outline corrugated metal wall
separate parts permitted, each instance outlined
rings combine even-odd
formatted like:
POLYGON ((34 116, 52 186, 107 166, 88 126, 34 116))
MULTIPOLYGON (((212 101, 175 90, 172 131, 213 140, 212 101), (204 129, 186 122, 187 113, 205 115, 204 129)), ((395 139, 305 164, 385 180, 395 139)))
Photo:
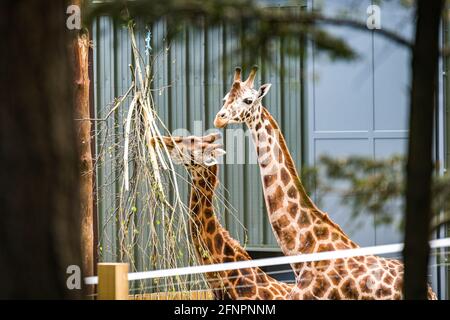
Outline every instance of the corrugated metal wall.
MULTIPOLYGON (((223 96, 231 86, 234 67, 242 64, 239 56, 231 54, 238 46, 238 29, 230 26, 217 27, 213 29, 198 29, 186 28, 180 35, 178 40, 169 44, 165 42, 166 26, 164 22, 158 22, 150 27, 138 22, 136 36, 139 48, 144 58, 146 28, 151 29, 153 54, 148 58, 156 59, 154 64, 154 96, 159 115, 171 131, 181 128, 187 129, 193 134, 203 134, 205 130, 213 128, 213 120, 222 103, 223 96), (167 54, 156 55, 160 48, 168 48, 167 54)), ((236 210, 226 210, 222 208, 221 216, 227 228, 236 239, 246 243, 249 249, 278 249, 265 210, 258 166, 254 164, 226 164, 221 166, 221 182, 228 191, 221 190, 226 199, 236 210), (248 230, 247 236, 243 225, 248 230)), ((265 102, 281 126, 293 156, 299 169, 301 162, 301 148, 300 139, 302 127, 302 59, 283 55, 286 40, 272 42, 272 50, 276 63, 271 66, 254 61, 261 66, 255 85, 268 82, 272 83, 272 89, 265 102)), ((117 97, 124 94, 129 87, 131 82, 129 65, 132 61, 130 41, 126 27, 122 26, 109 17, 98 17, 93 24, 94 58, 94 87, 97 118, 104 118, 107 105, 117 97)), ((113 259, 117 249, 114 244, 114 239, 117 232, 116 222, 107 221, 109 212, 115 205, 115 192, 119 186, 116 177, 114 162, 106 160, 97 173, 97 182, 100 187, 98 196, 99 230, 104 260, 113 259)), ((121 134, 120 126, 113 132, 109 132, 107 149, 112 160, 119 146, 113 146, 121 134)), ((236 150, 236 155, 243 155, 247 158, 252 156, 253 146, 250 141, 242 150, 236 150)), ((109 120, 110 127, 114 127, 114 122, 122 123, 126 108, 117 111, 115 117, 109 120)), ((180 187, 187 203, 187 184, 181 183, 180 187)), ((291 45, 301 46, 300 40, 296 39, 291 45)), ((294 6, 288 10, 300 10, 300 6, 294 6)), ((287 1, 275 1, 280 5, 287 1)))

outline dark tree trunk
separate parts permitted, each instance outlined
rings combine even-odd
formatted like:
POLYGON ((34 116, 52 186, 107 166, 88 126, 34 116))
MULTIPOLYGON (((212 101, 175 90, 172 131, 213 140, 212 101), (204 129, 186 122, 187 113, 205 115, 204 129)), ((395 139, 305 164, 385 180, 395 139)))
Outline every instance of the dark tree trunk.
POLYGON ((433 124, 435 104, 435 94, 437 74, 439 45, 439 26, 443 0, 428 1, 424 0, 419 0, 417 7, 417 20, 415 44, 413 48, 410 129, 407 172, 406 209, 406 220, 404 256, 405 267, 404 282, 404 299, 427 299, 427 274, 429 251, 431 208, 432 153, 433 131, 433 124))
POLYGON ((0 53, 0 88, 1 98, 0 119, 0 160, 1 170, 0 193, 0 272, 2 276, 0 298, 78 298, 82 296, 82 290, 68 290, 66 283, 67 276, 66 271, 69 265, 81 266, 79 200, 79 172, 74 125, 71 56, 69 31, 66 27, 66 1, 45 0, 41 1, 0 1, 0 30, 2 42, 0 53))

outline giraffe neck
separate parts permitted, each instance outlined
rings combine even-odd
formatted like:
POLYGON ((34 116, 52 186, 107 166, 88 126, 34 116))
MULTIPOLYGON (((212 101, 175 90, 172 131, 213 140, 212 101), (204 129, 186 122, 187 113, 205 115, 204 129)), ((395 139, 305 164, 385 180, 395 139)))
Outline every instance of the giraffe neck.
POLYGON ((255 117, 249 117, 247 123, 252 135, 256 149, 263 187, 264 195, 270 222, 273 228, 277 240, 285 255, 290 255, 357 247, 357 245, 352 242, 337 224, 333 223, 326 213, 319 210, 307 194, 298 175, 282 134, 276 122, 265 108, 260 105, 255 117))
MULTIPOLYGON (((251 258, 238 242, 229 235, 228 231, 223 228, 213 210, 213 200, 214 192, 218 182, 217 180, 218 168, 216 165, 202 169, 201 171, 191 170, 193 181, 191 188, 190 203, 191 218, 190 221, 192 238, 200 261, 204 264, 221 263, 250 260, 251 258)), ((255 293, 255 284, 247 285, 239 285, 242 281, 241 273, 246 270, 247 274, 259 279, 258 282, 263 285, 273 279, 269 277, 261 276, 262 272, 259 268, 251 268, 253 269, 232 270, 223 272, 206 274, 207 279, 211 287, 215 293, 222 297, 230 297, 234 299, 238 298, 253 297, 255 293), (223 288, 226 288, 227 295, 223 295, 223 288)))
POLYGON ((203 250, 201 259, 205 264, 237 261, 243 258, 249 259, 248 255, 245 251, 243 257, 238 256, 239 252, 235 252, 235 247, 238 245, 236 241, 230 237, 228 231, 223 228, 213 210, 213 200, 215 189, 217 185, 217 179, 218 167, 215 165, 210 167, 202 169, 201 171, 196 170, 191 172, 193 179, 193 184, 191 188, 190 204, 191 216, 191 231, 194 242, 201 246, 203 250))

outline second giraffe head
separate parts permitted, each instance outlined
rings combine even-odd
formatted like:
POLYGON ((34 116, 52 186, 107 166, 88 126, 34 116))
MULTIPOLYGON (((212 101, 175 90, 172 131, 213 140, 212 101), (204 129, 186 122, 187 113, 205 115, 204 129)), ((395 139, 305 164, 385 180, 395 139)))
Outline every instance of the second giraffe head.
POLYGON ((153 138, 152 143, 158 142, 156 141, 164 143, 167 148, 174 163, 186 166, 189 170, 209 167, 218 164, 218 158, 225 153, 221 144, 215 143, 216 140, 220 139, 220 134, 214 133, 202 137, 192 136, 185 137, 177 136, 172 137, 164 136, 160 138, 153 138))

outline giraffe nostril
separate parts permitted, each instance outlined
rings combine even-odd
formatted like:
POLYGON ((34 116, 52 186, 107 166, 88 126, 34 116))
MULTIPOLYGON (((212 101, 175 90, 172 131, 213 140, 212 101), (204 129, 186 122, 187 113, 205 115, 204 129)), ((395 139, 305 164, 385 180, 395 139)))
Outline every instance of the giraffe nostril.
POLYGON ((225 112, 220 112, 218 115, 218 117, 223 119, 224 117, 225 119, 225 112))

